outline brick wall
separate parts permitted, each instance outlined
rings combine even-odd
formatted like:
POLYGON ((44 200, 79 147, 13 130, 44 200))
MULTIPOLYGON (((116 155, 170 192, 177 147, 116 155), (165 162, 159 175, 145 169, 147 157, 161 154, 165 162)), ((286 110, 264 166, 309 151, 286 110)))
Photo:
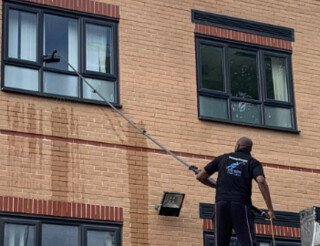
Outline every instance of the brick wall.
MULTIPOLYGON (((191 0, 185 1, 127 0, 79 1, 74 0, 36 1, 32 2, 84 11, 95 14, 119 18, 119 54, 121 110, 150 134, 191 164, 202 167, 212 158, 222 153, 232 151, 237 138, 244 135, 251 137, 254 143, 253 155, 265 164, 265 170, 276 210, 297 212, 309 206, 320 206, 319 189, 320 152, 318 146, 320 116, 318 112, 320 88, 318 82, 320 75, 319 62, 320 50, 318 35, 320 28, 320 1, 243 1, 231 2, 227 0, 217 1, 191 0), (199 121, 197 117, 197 104, 194 33, 198 30, 191 20, 191 8, 234 17, 294 28, 296 41, 282 46, 293 51, 292 59, 298 127, 301 133, 296 134, 211 122, 199 121)), ((123 208, 123 245, 202 245, 203 222, 198 218, 198 202, 213 202, 214 191, 200 185, 185 167, 161 151, 152 143, 134 129, 108 107, 9 93, 0 91, 0 196, 86 204, 123 208), (153 206, 159 203, 164 189, 185 193, 186 197, 179 218, 159 217, 153 206)), ((252 198, 256 206, 266 208, 255 184, 252 198)))

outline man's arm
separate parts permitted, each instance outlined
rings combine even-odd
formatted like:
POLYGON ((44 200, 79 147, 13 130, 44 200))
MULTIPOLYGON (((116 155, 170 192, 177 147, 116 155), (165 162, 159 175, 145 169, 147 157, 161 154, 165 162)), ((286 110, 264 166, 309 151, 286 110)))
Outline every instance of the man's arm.
POLYGON ((268 184, 264 176, 260 175, 255 179, 258 184, 260 191, 264 199, 268 209, 268 213, 271 219, 275 219, 275 217, 272 202, 270 193, 268 184))
POLYGON ((198 180, 203 184, 208 186, 212 188, 216 188, 216 185, 209 181, 208 178, 212 175, 208 174, 204 169, 202 170, 198 173, 196 177, 197 179, 198 180))

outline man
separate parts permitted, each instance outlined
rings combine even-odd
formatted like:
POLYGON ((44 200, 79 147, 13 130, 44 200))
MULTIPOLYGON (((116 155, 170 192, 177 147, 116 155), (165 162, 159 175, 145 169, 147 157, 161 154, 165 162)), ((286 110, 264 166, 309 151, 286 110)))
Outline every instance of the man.
POLYGON ((231 236, 233 227, 239 242, 243 246, 257 246, 256 242, 254 228, 254 216, 250 208, 252 204, 251 201, 252 179, 257 182, 268 209, 268 214, 272 220, 275 218, 270 194, 268 185, 266 181, 261 163, 252 157, 250 153, 252 149, 253 144, 252 140, 246 137, 242 137, 237 142, 235 148, 235 152, 218 156, 201 170, 197 175, 197 179, 204 184, 211 187, 216 188, 215 219, 214 217, 215 231, 215 246, 229 246, 231 236), (218 176, 216 186, 206 179, 216 172, 218 172, 218 176))

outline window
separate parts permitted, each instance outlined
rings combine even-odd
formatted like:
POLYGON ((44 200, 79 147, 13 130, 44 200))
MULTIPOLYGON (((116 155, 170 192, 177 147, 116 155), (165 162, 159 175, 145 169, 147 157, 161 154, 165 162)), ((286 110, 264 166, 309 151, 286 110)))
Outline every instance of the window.
POLYGON ((2 86, 3 90, 43 96, 68 99, 72 100, 104 104, 103 100, 93 92, 90 88, 77 74, 73 69, 74 68, 102 95, 117 106, 119 99, 117 32, 118 25, 116 20, 104 18, 94 18, 83 15, 61 11, 57 12, 47 8, 30 7, 30 4, 23 5, 4 3, 4 36, 9 37, 3 40, 4 52, 2 66, 3 73, 2 86), (61 57, 60 62, 54 63, 44 62, 43 56, 51 54, 55 49, 61 57))
POLYGON ((277 50, 268 49, 257 46, 246 46, 236 42, 229 42, 216 39, 206 39, 196 35, 197 69, 199 118, 201 119, 235 123, 240 124, 297 132, 293 92, 293 85, 291 71, 291 57, 290 53, 277 50))
POLYGON ((118 225, 107 224, 100 222, 96 222, 78 221, 48 218, 39 219, 39 218, 25 218, 14 217, 16 218, 1 216, 0 219, 0 235, 3 235, 0 245, 19 246, 35 246, 39 245, 44 246, 95 246, 99 245, 110 246, 121 246, 121 227, 118 225))
POLYGON ((25 246, 31 246, 36 245, 35 230, 35 226, 33 225, 23 224, 5 223, 4 226, 4 240, 3 245, 10 245, 14 246, 18 245, 25 246))

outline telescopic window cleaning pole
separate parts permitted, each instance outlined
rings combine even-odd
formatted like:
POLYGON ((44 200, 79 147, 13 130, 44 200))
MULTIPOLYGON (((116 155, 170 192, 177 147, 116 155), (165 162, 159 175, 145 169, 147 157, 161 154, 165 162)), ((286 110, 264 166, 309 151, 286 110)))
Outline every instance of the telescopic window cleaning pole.
MULTIPOLYGON (((157 140, 152 137, 144 130, 138 126, 125 115, 120 111, 111 103, 84 78, 68 61, 63 55, 56 50, 54 50, 51 54, 43 57, 44 62, 59 62, 61 57, 72 69, 92 90, 92 92, 96 94, 104 101, 116 112, 123 118, 131 125, 150 140, 178 161, 184 165, 190 170, 192 170, 197 175, 200 171, 197 167, 190 165, 185 161, 183 160, 157 141, 157 140)), ((253 211, 254 211, 260 215, 263 215, 265 218, 269 218, 268 214, 266 213, 262 210, 254 206, 252 206, 253 211)), ((212 184, 216 185, 216 180, 210 177, 208 179, 212 184)))

